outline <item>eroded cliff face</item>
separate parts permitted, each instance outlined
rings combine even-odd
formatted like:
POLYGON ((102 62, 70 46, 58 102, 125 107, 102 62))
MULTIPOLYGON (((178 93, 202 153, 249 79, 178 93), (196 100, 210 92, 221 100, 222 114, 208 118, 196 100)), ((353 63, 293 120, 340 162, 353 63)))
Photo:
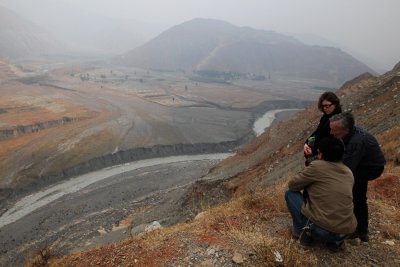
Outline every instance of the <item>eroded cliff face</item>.
POLYGON ((2 129, 0 129, 0 140, 3 140, 18 137, 22 135, 27 134, 38 132, 45 129, 61 126, 65 124, 73 122, 78 120, 78 118, 63 117, 63 118, 57 120, 53 120, 41 122, 39 122, 29 125, 19 125, 14 127, 2 129))
POLYGON ((55 176, 39 177, 35 181, 34 185, 41 185, 58 181, 66 178, 75 176, 108 167, 120 164, 146 159, 158 157, 165 157, 179 155, 210 154, 208 153, 219 153, 236 150, 240 146, 255 137, 254 134, 250 131, 249 134, 240 139, 233 141, 229 141, 217 143, 180 144, 170 145, 158 145, 150 147, 146 147, 134 148, 94 158, 70 168, 64 170, 55 176))
POLYGON ((38 176, 30 180, 30 183, 21 185, 16 187, 5 187, 0 189, 0 210, 4 208, 10 200, 27 194, 48 185, 61 181, 65 179, 108 167, 135 161, 159 157, 164 157, 180 155, 189 155, 202 154, 219 153, 232 152, 238 149, 243 144, 248 142, 256 136, 250 130, 249 133, 243 137, 237 140, 217 143, 178 144, 170 145, 159 145, 148 147, 139 147, 100 156, 78 164, 72 167, 64 169, 54 175, 38 176))

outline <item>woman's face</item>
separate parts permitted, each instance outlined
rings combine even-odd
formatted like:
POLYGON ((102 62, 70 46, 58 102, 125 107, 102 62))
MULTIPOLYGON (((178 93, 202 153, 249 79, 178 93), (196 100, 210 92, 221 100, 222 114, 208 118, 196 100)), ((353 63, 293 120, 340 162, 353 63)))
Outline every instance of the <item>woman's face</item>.
POLYGON ((323 100, 321 104, 322 106, 322 111, 326 114, 330 114, 335 110, 336 106, 336 105, 327 100, 323 100))

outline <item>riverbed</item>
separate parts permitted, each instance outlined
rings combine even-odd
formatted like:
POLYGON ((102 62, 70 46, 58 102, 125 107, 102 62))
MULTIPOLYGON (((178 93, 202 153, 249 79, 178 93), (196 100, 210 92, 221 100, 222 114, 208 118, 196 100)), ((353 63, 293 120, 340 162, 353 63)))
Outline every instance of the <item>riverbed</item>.
POLYGON ((25 197, 20 200, 11 208, 2 215, 0 219, 0 228, 6 225, 14 222, 22 218, 28 214, 56 200, 65 195, 73 193, 83 189, 88 186, 94 183, 114 176, 120 174, 146 167, 172 163, 193 161, 206 160, 221 160, 233 154, 229 153, 221 153, 219 154, 189 155, 187 156, 177 156, 144 160, 111 167, 72 178, 61 183, 25 197))
MULTIPOLYGON (((169 217, 176 212, 176 202, 182 195, 191 183, 207 173, 209 169, 220 161, 232 155, 232 153, 220 153, 218 154, 186 155, 142 160, 106 168, 68 179, 27 196, 19 200, 0 217, 0 265, 22 265, 23 261, 22 252, 37 250, 45 244, 57 243, 62 253, 90 247, 92 240, 98 240, 101 232, 113 233, 113 229, 130 214, 148 214, 136 219, 136 223, 154 219, 165 218, 165 223, 174 223, 183 218, 169 217), (156 208, 156 212, 149 211, 156 208)), ((279 112, 296 112, 292 109, 278 109, 269 111, 256 121, 253 129, 259 135, 272 124, 279 112)), ((123 234, 120 232, 115 238, 123 238, 123 234)))
POLYGON ((261 117, 256 120, 253 127, 253 131, 257 134, 255 135, 258 136, 264 133, 265 129, 269 127, 277 118, 277 114, 283 112, 289 112, 290 115, 303 109, 275 109, 277 110, 272 110, 268 111, 261 117))
MULTIPOLYGON (((44 206, 65 195, 73 193, 83 189, 89 185, 111 177, 117 174, 128 172, 140 168, 171 163, 204 160, 221 160, 233 154, 230 153, 221 153, 217 154, 190 155, 148 159, 111 167, 100 170, 69 179, 58 184, 25 197, 20 200, 16 203, 0 217, 0 228, 6 225, 14 222, 22 218, 37 209, 44 206)), ((255 121, 253 129, 257 136, 261 135, 272 123, 276 118, 276 113, 291 111, 297 111, 300 109, 275 109, 267 112, 261 117, 255 121)))

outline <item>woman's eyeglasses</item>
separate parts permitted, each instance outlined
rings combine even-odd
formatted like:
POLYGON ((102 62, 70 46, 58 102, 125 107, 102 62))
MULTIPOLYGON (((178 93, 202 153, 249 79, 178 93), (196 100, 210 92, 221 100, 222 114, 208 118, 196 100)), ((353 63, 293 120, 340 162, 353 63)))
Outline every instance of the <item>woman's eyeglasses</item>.
POLYGON ((323 110, 325 108, 328 108, 332 106, 334 104, 330 103, 332 104, 328 104, 322 105, 323 110))

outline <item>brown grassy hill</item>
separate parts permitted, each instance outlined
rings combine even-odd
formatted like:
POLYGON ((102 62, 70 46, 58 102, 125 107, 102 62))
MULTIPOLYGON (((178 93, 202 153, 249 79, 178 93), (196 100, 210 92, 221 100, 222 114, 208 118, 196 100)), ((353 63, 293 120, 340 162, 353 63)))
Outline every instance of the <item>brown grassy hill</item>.
POLYGON ((355 76, 365 72, 372 72, 371 69, 348 54, 336 48, 313 46, 306 45, 292 37, 270 31, 258 30, 247 27, 238 27, 226 22, 212 19, 194 19, 171 28, 161 34, 147 43, 125 54, 119 58, 119 62, 130 66, 171 71, 179 70, 209 72, 263 75, 267 77, 271 75, 287 75, 293 77, 327 80, 337 85, 355 76))
POLYGON ((290 216, 285 205, 283 195, 287 187, 286 180, 303 167, 302 150, 303 142, 315 127, 320 116, 315 106, 311 107, 289 119, 274 126, 234 156, 222 162, 210 171, 208 175, 197 182, 182 203, 186 208, 199 215, 192 221, 133 237, 112 245, 58 259, 50 259, 51 249, 42 250, 40 255, 30 261, 28 266, 37 266, 48 263, 52 266, 244 266, 398 266, 400 262, 400 211, 400 196, 399 192, 400 180, 400 107, 399 103, 400 71, 396 69, 379 77, 366 74, 346 83, 337 93, 341 98, 344 109, 352 109, 356 117, 356 123, 366 128, 377 137, 385 154, 388 164, 382 177, 370 183, 369 192, 371 241, 367 244, 346 241, 346 250, 336 253, 332 253, 322 247, 304 248, 290 237, 288 230, 291 222, 290 216))

